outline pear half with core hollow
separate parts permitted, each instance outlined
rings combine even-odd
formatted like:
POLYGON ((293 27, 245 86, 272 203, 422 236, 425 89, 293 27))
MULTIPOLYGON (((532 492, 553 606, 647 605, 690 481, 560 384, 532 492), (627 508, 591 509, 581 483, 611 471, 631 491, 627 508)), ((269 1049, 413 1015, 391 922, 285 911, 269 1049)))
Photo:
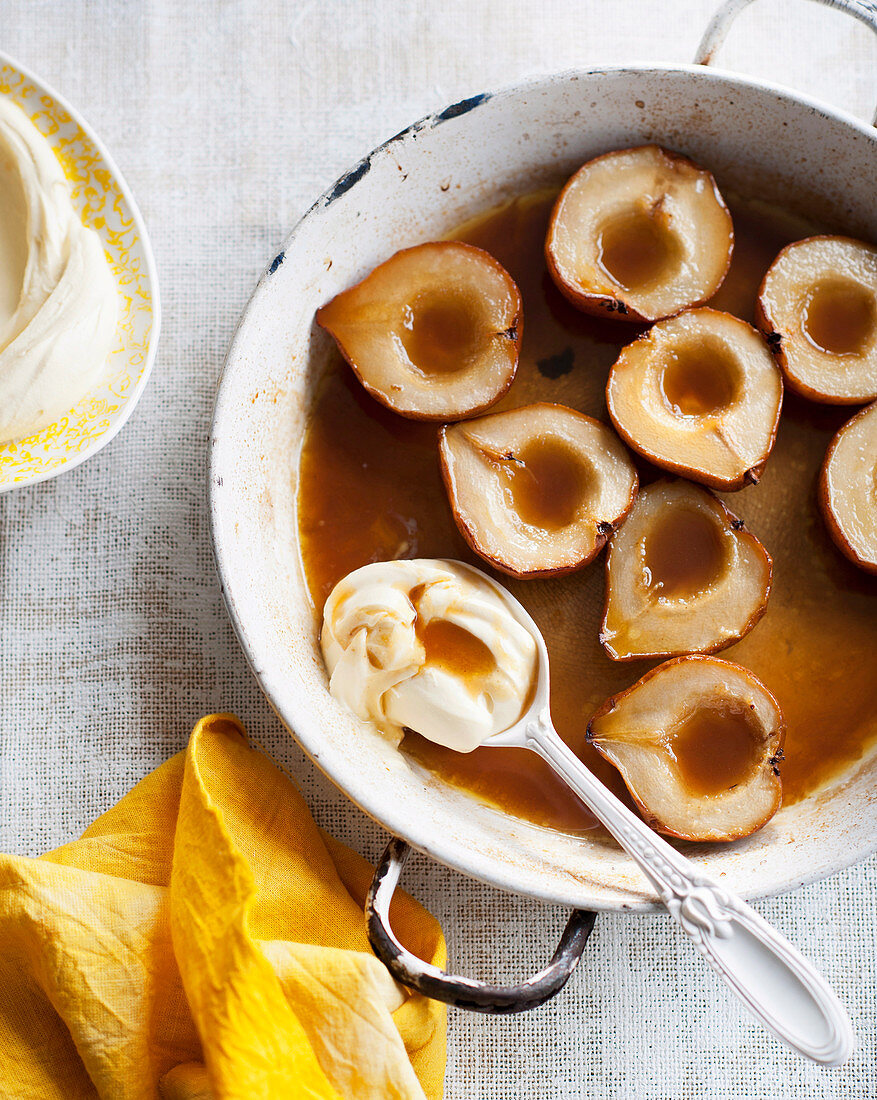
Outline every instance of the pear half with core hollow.
POLYGON ((472 549, 490 564, 510 575, 522 577, 557 575, 582 567, 598 553, 616 524, 628 512, 637 490, 637 474, 624 447, 609 427, 570 408, 557 404, 540 403, 442 428, 439 445, 442 473, 456 523, 472 549))
POLYGON ((663 480, 641 489, 627 518, 611 538, 606 562, 606 604, 600 639, 611 658, 618 660, 714 652, 734 643, 751 630, 766 610, 771 580, 771 559, 762 545, 722 503, 708 491, 683 480, 663 480))
POLYGON ((868 572, 877 573, 877 401, 858 413, 838 431, 828 449, 821 472, 819 486, 820 506, 829 531, 838 548, 854 563, 868 572))
POLYGON ((779 772, 784 734, 783 716, 775 699, 748 669, 713 657, 688 656, 674 659, 653 669, 630 688, 606 701, 588 723, 587 739, 620 773, 648 825, 660 832, 691 841, 729 841, 751 834, 771 818, 781 804, 782 788, 779 772))
POLYGON ((625 442, 656 465, 718 489, 733 490, 758 480, 774 442, 783 394, 781 375, 763 338, 751 326, 729 314, 706 308, 691 310, 657 324, 623 350, 610 372, 606 392, 609 415, 625 442))
POLYGON ((831 404, 854 404, 877 399, 877 248, 848 237, 816 236, 792 243, 782 250, 764 277, 759 294, 756 317, 790 386, 810 399, 831 404))
POLYGON ((711 174, 687 158, 652 145, 606 153, 588 162, 569 180, 555 204, 546 241, 546 258, 552 277, 563 294, 582 311, 621 320, 651 322, 710 299, 723 281, 730 262, 734 238, 731 217, 711 174))
POLYGON ((362 282, 336 296, 316 313, 317 323, 329 332, 368 393, 402 416, 427 420, 451 420, 476 415, 497 401, 512 384, 517 367, 522 330, 522 307, 518 287, 500 263, 481 249, 457 241, 426 243, 399 252, 371 272, 362 282))

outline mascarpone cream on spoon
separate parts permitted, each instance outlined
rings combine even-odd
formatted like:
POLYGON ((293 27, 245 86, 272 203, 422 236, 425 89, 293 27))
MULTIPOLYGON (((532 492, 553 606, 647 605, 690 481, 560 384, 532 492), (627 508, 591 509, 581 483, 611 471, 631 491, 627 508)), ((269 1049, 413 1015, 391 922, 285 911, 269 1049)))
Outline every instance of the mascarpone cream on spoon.
POLYGON ((20 108, 0 96, 0 443, 30 435, 52 423, 76 404, 99 379, 114 342, 118 311, 116 286, 97 233, 83 225, 73 205, 63 171, 50 146, 20 108))
POLYGON ((373 563, 352 572, 336 585, 325 604, 321 642, 333 696, 361 719, 372 721, 384 734, 401 740, 405 727, 456 751, 469 752, 493 734, 503 732, 521 718, 533 692, 537 668, 537 645, 529 632, 484 577, 463 563, 420 559, 373 563))

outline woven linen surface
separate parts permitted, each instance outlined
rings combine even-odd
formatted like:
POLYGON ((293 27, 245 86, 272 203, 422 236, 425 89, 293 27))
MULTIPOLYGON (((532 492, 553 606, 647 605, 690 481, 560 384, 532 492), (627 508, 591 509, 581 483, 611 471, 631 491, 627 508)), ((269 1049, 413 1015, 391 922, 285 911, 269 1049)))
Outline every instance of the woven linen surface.
MULTIPOLYGON (((102 136, 138 197, 155 249, 165 316, 153 379, 126 429, 101 454, 60 478, 0 499, 0 849, 34 855, 73 837, 149 770, 183 746, 198 716, 231 709, 296 776, 319 823, 373 860, 385 836, 306 761, 261 697, 227 620, 213 570, 205 502, 205 444, 216 383, 230 335, 258 276, 298 217, 330 181, 375 144, 431 110, 527 74, 626 60, 689 62, 717 0, 542 0, 414 0, 190 1, 0 0, 0 47, 69 97, 102 136)), ((756 907, 821 966, 851 1012, 861 1043, 856 1057, 840 1071, 807 1066, 749 1022, 665 917, 600 917, 582 965, 565 992, 540 1010, 510 1019, 451 1012, 447 1096, 452 1100, 524 1097, 689 1100, 877 1097, 875 934, 877 862, 872 860, 826 881, 756 907)), ((762 0, 742 13, 721 56, 721 65, 790 84, 868 117, 877 93, 877 47, 860 23, 802 0, 762 0)), ((443 922, 454 969, 476 976, 521 977, 549 957, 566 917, 561 910, 496 892, 417 859, 404 880, 443 922)))

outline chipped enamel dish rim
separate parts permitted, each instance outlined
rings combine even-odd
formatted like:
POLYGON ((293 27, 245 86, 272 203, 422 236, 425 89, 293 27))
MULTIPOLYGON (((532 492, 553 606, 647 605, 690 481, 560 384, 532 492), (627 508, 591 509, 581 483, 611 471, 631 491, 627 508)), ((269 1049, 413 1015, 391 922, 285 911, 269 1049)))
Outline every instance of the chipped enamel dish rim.
MULTIPOLYGON (((765 199, 782 202, 784 187, 859 234, 877 236, 877 218, 868 181, 874 177, 876 133, 844 113, 769 83, 697 66, 649 66, 572 72, 540 78, 458 104, 415 124, 383 144, 335 183, 305 214, 261 279, 235 331, 218 393, 210 445, 211 524, 216 558, 229 613, 254 673, 273 707, 311 758, 359 807, 393 833, 452 868, 502 889, 585 909, 651 911, 656 901, 632 861, 610 842, 590 842, 529 824, 479 803, 422 770, 342 709, 329 695, 297 542, 294 487, 305 420, 331 341, 312 323, 315 309, 399 248, 435 237, 504 198, 561 180, 595 153, 651 140, 680 149, 712 168, 725 185, 750 191, 753 174, 765 199)), ((830 875, 877 850, 877 816, 874 812, 877 755, 872 754, 828 789, 784 810, 754 836, 726 846, 690 845, 685 851, 711 875, 750 899, 775 894, 830 875)))
POLYGON ((39 127, 70 181, 73 203, 85 224, 99 232, 119 292, 120 312, 116 345, 109 357, 105 376, 67 414, 32 436, 0 444, 0 493, 43 482, 77 466, 106 446, 119 432, 132 413, 148 381, 157 351, 161 312, 155 262, 146 227, 130 188, 97 133, 66 99, 19 62, 0 51, 0 93, 24 109, 30 120, 49 117, 53 130, 48 135, 39 127))

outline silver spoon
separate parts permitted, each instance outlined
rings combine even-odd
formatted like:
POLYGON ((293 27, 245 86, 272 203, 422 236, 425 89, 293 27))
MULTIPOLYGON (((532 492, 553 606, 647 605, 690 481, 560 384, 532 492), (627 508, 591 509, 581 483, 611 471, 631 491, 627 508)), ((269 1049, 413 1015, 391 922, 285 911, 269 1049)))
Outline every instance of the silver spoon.
POLYGON ((855 1050, 855 1038, 847 1012, 821 975, 798 950, 739 897, 714 881, 653 831, 602 784, 564 743, 551 722, 549 699, 549 659, 543 636, 525 608, 504 588, 478 569, 457 561, 447 563, 467 569, 491 585, 516 619, 531 633, 538 647, 538 681, 529 709, 512 727, 483 741, 484 746, 527 748, 541 757, 579 797, 641 869, 674 919, 716 972, 757 1019, 778 1038, 805 1057, 823 1065, 836 1066, 846 1061, 855 1050))

